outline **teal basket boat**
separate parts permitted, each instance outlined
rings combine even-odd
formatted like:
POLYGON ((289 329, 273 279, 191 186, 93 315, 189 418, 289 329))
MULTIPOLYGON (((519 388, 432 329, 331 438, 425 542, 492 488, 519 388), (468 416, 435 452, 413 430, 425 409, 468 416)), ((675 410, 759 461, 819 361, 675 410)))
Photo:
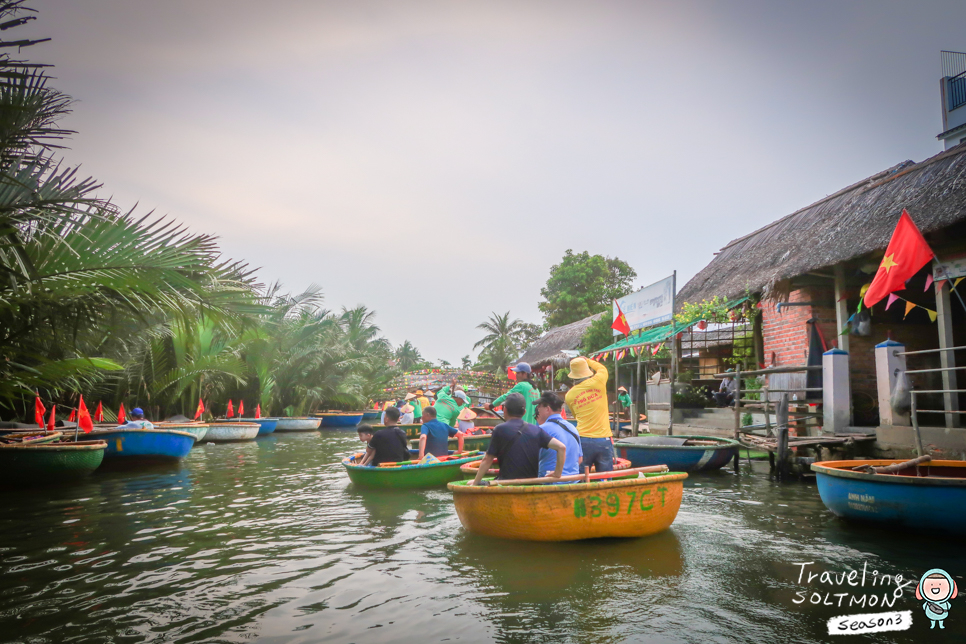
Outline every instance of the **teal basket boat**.
POLYGON ((102 462, 107 445, 106 441, 84 441, 75 443, 29 444, 0 445, 0 481, 9 484, 74 479, 88 475, 98 468, 102 462))
MULTIPOLYGON (((342 461, 352 483, 364 487, 390 489, 414 489, 436 487, 444 487, 447 483, 463 479, 460 466, 482 458, 483 452, 475 451, 449 455, 439 462, 418 465, 416 461, 407 461, 391 464, 384 464, 378 467, 362 466, 356 464, 362 459, 363 454, 357 454, 342 461)), ((412 456, 418 456, 417 452, 412 456)))

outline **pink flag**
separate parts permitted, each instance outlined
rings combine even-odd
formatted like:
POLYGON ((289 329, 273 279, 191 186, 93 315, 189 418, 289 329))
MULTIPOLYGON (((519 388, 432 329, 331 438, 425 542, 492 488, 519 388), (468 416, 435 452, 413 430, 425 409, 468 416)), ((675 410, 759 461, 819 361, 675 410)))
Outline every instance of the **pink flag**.
POLYGON ((887 304, 885 308, 886 308, 887 311, 891 305, 900 298, 896 295, 894 293, 890 294, 889 293, 887 304))
POLYGON ((933 278, 932 274, 927 274, 926 283, 925 282, 924 292, 928 291, 929 287, 933 284, 933 278))

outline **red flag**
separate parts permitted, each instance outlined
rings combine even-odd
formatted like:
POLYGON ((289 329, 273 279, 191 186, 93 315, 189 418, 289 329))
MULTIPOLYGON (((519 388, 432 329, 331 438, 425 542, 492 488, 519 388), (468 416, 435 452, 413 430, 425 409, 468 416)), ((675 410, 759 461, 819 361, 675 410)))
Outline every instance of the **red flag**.
POLYGON ((255 417, 256 419, 261 418, 260 409, 260 404, 257 404, 255 413, 255 417))
POLYGON ((119 407, 117 418, 118 425, 123 425, 126 421, 126 415, 124 406, 122 401, 119 407))
POLYGON ((77 420, 79 428, 86 433, 90 433, 93 429, 93 422, 90 414, 83 400, 81 395, 78 408, 78 420, 77 420))
POLYGON ((194 419, 196 420, 200 419, 205 409, 204 405, 201 398, 199 396, 199 400, 194 419))
POLYGON ((240 400, 238 411, 238 417, 244 417, 244 405, 243 400, 240 400))
POLYGON ((513 368, 508 366, 507 369, 507 375, 508 379, 516 381, 516 373, 513 368))
POLYGON ((71 409, 71 411, 68 418, 68 422, 74 422, 76 419, 76 409, 71 409))
POLYGON ((42 429, 45 427, 44 414, 47 411, 40 399, 39 394, 35 400, 35 421, 38 426, 42 429))
POLYGON ((624 314, 616 298, 613 303, 617 310, 617 314, 614 320, 611 328, 620 332, 626 336, 630 333, 631 330, 624 314))
POLYGON ((873 281, 866 293, 863 300, 866 307, 871 307, 891 293, 905 288, 905 282, 913 276, 935 256, 906 210, 904 209, 873 281))
POLYGON ((226 412, 226 418, 232 418, 234 415, 233 405, 231 400, 229 400, 229 401, 226 412))
POLYGON ((49 417, 47 424, 47 431, 54 431, 55 427, 55 421, 56 405, 52 405, 51 411, 49 417))
POLYGON ((102 403, 100 400, 94 414, 93 419, 98 422, 103 422, 103 408, 102 403))

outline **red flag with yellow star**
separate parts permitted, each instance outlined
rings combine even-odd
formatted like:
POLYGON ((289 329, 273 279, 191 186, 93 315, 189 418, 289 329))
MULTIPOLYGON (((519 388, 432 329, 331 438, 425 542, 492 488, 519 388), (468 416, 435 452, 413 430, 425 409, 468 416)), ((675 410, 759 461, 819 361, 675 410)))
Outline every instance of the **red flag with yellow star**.
POLYGON ((617 300, 615 298, 614 303, 617 313, 611 328, 618 331, 626 336, 630 333, 631 330, 624 314, 617 300))
POLYGON ((905 283, 930 261, 934 259, 935 255, 912 220, 907 211, 903 211, 875 277, 864 297, 863 301, 866 307, 871 307, 891 293, 905 288, 905 283))

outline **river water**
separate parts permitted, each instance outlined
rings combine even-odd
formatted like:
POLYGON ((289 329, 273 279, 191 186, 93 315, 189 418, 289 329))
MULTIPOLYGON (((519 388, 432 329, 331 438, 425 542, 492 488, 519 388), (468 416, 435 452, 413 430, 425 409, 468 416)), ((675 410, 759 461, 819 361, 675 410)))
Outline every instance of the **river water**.
POLYGON ((914 595, 915 581, 902 591, 872 583, 886 574, 917 580, 929 568, 945 568, 966 588, 966 541, 900 533, 843 523, 825 511, 813 482, 777 485, 769 480, 765 463, 743 464, 740 476, 731 470, 688 478, 680 512, 670 531, 649 538, 552 544, 502 541, 468 534, 462 529, 447 491, 385 492, 354 489, 338 461, 360 445, 351 431, 272 435, 247 444, 198 445, 180 464, 100 473, 69 487, 43 487, 0 493, 0 641, 7 642, 578 642, 862 642, 966 641, 966 600, 955 599, 945 630, 931 629, 914 595), (906 632, 831 637, 825 623, 832 616, 884 611, 912 610, 912 628, 906 632), (854 571, 867 574, 864 588, 807 579, 810 573, 854 571), (868 608, 887 594, 894 606, 868 608))

